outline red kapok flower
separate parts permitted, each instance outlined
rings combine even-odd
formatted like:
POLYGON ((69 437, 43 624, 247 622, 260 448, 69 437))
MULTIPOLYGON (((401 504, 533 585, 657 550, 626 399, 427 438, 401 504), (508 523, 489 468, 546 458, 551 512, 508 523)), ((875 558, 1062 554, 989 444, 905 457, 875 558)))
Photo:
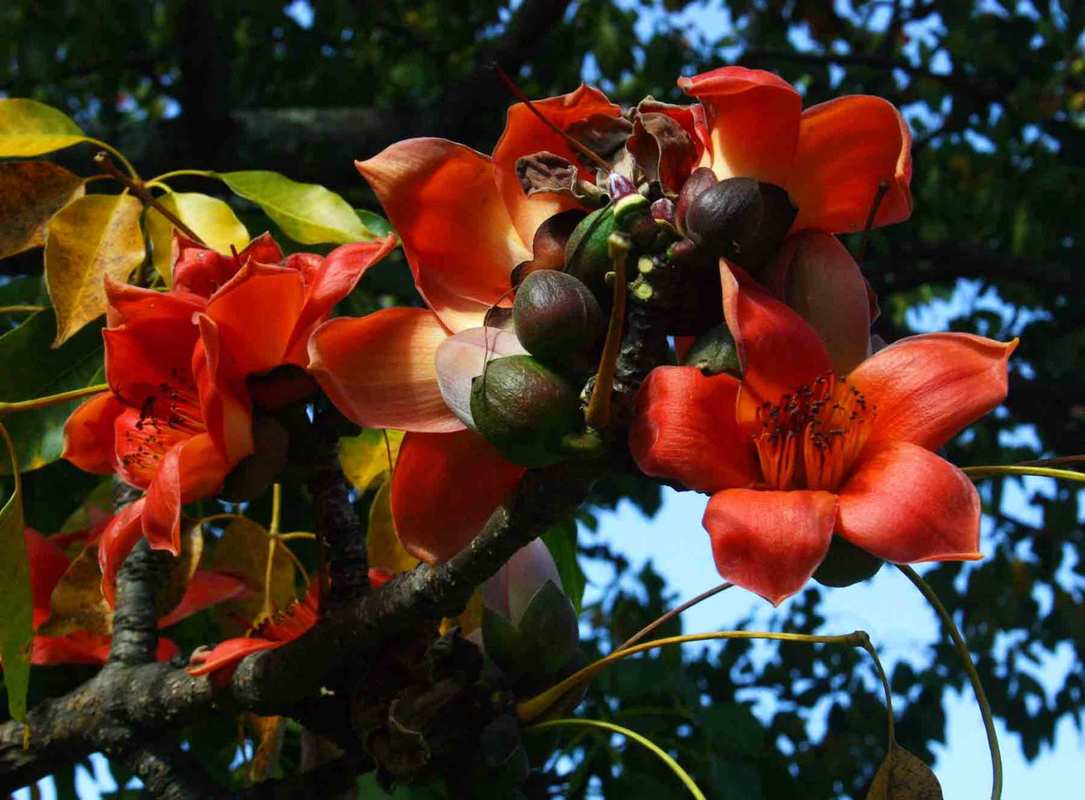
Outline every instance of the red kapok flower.
POLYGON ((680 88, 700 101, 704 109, 704 123, 698 119, 699 136, 706 145, 701 164, 712 168, 718 178, 749 177, 785 188, 799 211, 791 230, 811 228, 840 233, 862 230, 881 181, 888 187, 873 223, 881 227, 910 217, 911 137, 907 124, 893 105, 881 98, 863 95, 844 96, 802 110, 802 97, 790 84, 772 73, 732 66, 678 79, 680 88))
MULTIPOLYGON (((515 171, 518 158, 544 150, 577 162, 567 142, 537 119, 523 103, 510 107, 506 128, 491 157, 445 139, 421 138, 396 143, 357 167, 375 191, 399 235, 417 287, 429 309, 390 308, 362 318, 331 320, 317 331, 310 342, 311 370, 326 393, 344 414, 362 426, 407 430, 392 480, 391 501, 396 528, 408 552, 428 562, 446 560, 466 545, 522 476, 524 469, 507 461, 471 427, 468 397, 471 376, 479 374, 486 356, 523 352, 513 336, 484 328, 487 311, 510 300, 512 270, 532 257, 534 234, 544 220, 575 205, 571 199, 554 194, 525 195, 515 171)), ((617 117, 621 110, 598 91, 584 86, 572 93, 535 102, 535 107, 562 130, 596 115, 617 117)))
POLYGON ((727 323, 735 337, 743 370, 742 380, 726 374, 707 377, 693 367, 659 367, 651 373, 639 392, 630 443, 636 461, 645 474, 678 480, 690 488, 712 494, 703 522, 710 535, 719 574, 777 604, 801 589, 825 557, 834 533, 881 559, 899 563, 977 558, 981 502, 973 485, 961 471, 932 452, 1003 400, 1007 391, 1007 362, 1016 345, 962 333, 927 334, 903 339, 868 358, 845 377, 837 375, 822 340, 800 316, 743 277, 740 281, 726 266, 722 268, 727 323))
POLYGON ((224 256, 181 237, 175 239, 175 288, 165 293, 117 283, 107 283, 106 376, 111 390, 90 400, 75 411, 66 424, 64 457, 86 471, 104 474, 115 472, 129 484, 146 490, 146 495, 125 509, 103 535, 103 571, 108 581, 141 533, 153 547, 179 552, 181 505, 218 492, 231 468, 253 451, 252 404, 245 379, 284 364, 307 366, 307 338, 368 269, 394 247, 394 238, 343 246, 324 257, 297 253, 287 258, 266 233, 235 257, 224 256))

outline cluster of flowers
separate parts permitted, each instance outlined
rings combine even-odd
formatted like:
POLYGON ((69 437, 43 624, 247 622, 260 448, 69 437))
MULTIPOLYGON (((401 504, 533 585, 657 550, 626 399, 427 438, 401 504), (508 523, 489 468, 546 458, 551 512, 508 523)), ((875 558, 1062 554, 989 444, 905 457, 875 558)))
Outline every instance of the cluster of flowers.
POLYGON ((173 287, 166 292, 110 284, 105 373, 111 390, 81 406, 67 425, 67 458, 86 471, 115 474, 147 494, 120 512, 102 534, 102 569, 107 585, 136 540, 177 552, 181 505, 219 492, 228 474, 255 451, 253 415, 319 387, 344 415, 364 427, 406 430, 390 486, 392 519, 405 550, 427 563, 445 561, 465 546, 529 468, 570 457, 561 436, 584 434, 578 396, 597 359, 611 294, 606 232, 625 230, 636 263, 678 276, 681 297, 670 313, 678 364, 656 366, 640 387, 629 426, 629 449, 642 472, 711 495, 704 519, 720 575, 776 603, 800 590, 835 548, 859 548, 876 563, 978 558, 980 502, 972 482, 934 451, 1004 399, 1013 345, 957 332, 914 336, 886 346, 869 333, 878 308, 857 263, 834 235, 903 221, 911 214, 909 130, 897 110, 879 97, 844 97, 803 110, 800 93, 773 74, 730 66, 678 82, 697 102, 680 107, 648 99, 626 112, 593 88, 514 107, 491 157, 442 138, 401 141, 358 165, 396 229, 425 308, 388 308, 360 318, 325 319, 367 268, 395 247, 395 238, 338 248, 328 256, 284 255, 267 236, 230 258, 177 238, 173 287), (542 449, 518 446, 525 432, 479 399, 497 362, 508 364, 504 394, 524 406, 528 389, 550 381, 546 401, 576 411, 535 421, 547 439, 542 449), (575 354, 553 353, 556 332, 541 337, 520 306, 540 307, 570 290, 589 335, 575 354), (731 358, 699 359, 706 341, 731 358))

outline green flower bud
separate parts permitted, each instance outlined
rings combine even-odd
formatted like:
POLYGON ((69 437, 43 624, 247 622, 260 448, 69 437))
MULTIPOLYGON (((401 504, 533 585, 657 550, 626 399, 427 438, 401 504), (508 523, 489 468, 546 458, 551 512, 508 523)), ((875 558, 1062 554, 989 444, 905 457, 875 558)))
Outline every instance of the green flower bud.
POLYGON ((564 378, 529 356, 513 355, 496 359, 488 363, 483 374, 473 379, 470 404, 472 418, 480 434, 492 444, 502 456, 517 464, 533 468, 555 463, 563 459, 562 438, 580 427, 579 394, 564 378))
POLYGON ((741 376, 741 368, 733 336, 725 323, 721 323, 698 338, 687 352, 683 360, 683 365, 696 367, 707 375, 727 373, 737 376, 741 376))
POLYGON ((613 269, 608 247, 608 237, 615 231, 614 205, 611 204, 590 214, 581 221, 573 231, 568 240, 565 251, 565 271, 585 284, 595 296, 604 302, 611 293, 605 282, 605 274, 613 269))
POLYGON ((885 562, 838 535, 833 535, 827 555, 813 575, 814 579, 823 585, 837 588, 849 586, 866 580, 874 575, 885 562))

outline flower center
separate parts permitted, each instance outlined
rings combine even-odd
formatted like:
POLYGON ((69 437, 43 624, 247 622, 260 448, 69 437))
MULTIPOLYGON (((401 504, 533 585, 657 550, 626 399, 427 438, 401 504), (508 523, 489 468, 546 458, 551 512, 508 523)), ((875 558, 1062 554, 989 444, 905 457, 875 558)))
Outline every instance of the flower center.
POLYGON ((116 442, 123 477, 135 485, 144 486, 149 485, 162 458, 174 445, 206 430, 194 391, 189 387, 180 387, 164 383, 145 399, 139 409, 131 408, 118 419, 119 435, 116 442))
POLYGON ((765 402, 757 410, 758 431, 753 435, 764 479, 774 489, 835 490, 846 476, 867 439, 876 410, 855 387, 830 372, 792 393, 784 395, 777 404, 765 402))

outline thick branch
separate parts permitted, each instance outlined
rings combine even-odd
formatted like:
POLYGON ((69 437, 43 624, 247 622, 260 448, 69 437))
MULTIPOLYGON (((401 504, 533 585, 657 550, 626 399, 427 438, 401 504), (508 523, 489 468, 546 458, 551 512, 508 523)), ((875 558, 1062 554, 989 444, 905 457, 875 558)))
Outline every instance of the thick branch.
POLYGON ((158 641, 156 594, 163 582, 171 557, 164 551, 151 549, 145 540, 141 539, 126 558, 118 573, 110 663, 135 665, 154 662, 158 641))
POLYGON ((151 796, 160 800, 211 800, 226 796, 225 792, 210 782, 197 762, 187 753, 180 750, 175 743, 163 739, 142 746, 124 757, 126 764, 140 779, 151 796))

